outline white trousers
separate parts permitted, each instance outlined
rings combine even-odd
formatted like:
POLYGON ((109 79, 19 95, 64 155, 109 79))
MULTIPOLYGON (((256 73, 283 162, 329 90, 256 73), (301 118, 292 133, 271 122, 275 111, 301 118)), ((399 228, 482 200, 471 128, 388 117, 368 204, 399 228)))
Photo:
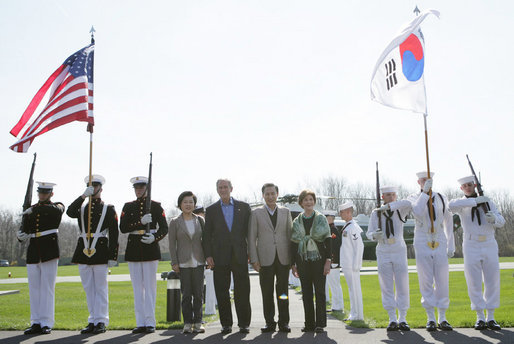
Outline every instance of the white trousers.
POLYGON ((89 312, 88 323, 92 323, 95 325, 102 321, 108 327, 109 319, 108 292, 108 284, 107 280, 108 268, 107 264, 91 265, 79 264, 79 271, 83 287, 86 294, 88 310, 89 312))
POLYGON ((294 287, 299 287, 301 285, 300 280, 299 278, 294 276, 292 272, 292 270, 290 270, 289 275, 289 279, 288 283, 294 287))
POLYGON ((134 304, 137 327, 155 327, 156 325, 155 313, 157 280, 156 276, 158 265, 158 260, 153 261, 135 262, 128 262, 129 269, 134 293, 134 304))
POLYGON ((328 301, 329 295, 329 289, 331 294, 331 300, 332 310, 344 311, 344 306, 343 295, 340 278, 340 268, 331 268, 329 273, 326 277, 326 296, 328 301))
POLYGON ((215 293, 214 284, 213 269, 205 269, 204 272, 206 286, 205 297, 205 309, 204 314, 209 315, 216 314, 216 306, 217 302, 215 293))
POLYGON ((52 328, 54 324, 55 310, 55 286, 58 264, 58 258, 46 262, 35 264, 27 264, 27 270, 29 289, 31 316, 31 324, 40 324, 42 328, 46 326, 52 328))
POLYGON ((494 309, 499 307, 500 303, 500 277, 497 241, 493 239, 486 242, 481 242, 465 239, 463 243, 464 269, 468 290, 468 294, 471 301, 471 309, 475 310, 494 309), (484 291, 482 294, 482 283, 484 286, 484 291))
POLYGON ((348 318, 350 320, 364 320, 363 312, 363 308, 362 293, 360 279, 360 271, 354 271, 351 269, 347 269, 343 268, 342 270, 345 278, 348 285, 350 301, 350 314, 348 318))
POLYGON ((391 253, 385 253, 377 251, 378 276, 381 289, 382 303, 385 310, 389 312, 395 312, 397 308, 400 311, 406 311, 409 307, 409 285, 408 266, 406 250, 400 250, 399 252, 391 253))
POLYGON ((435 307, 443 309, 447 309, 449 305, 449 270, 446 244, 443 242, 438 242, 441 244, 433 251, 424 241, 414 244, 419 284, 421 295, 421 304, 427 311, 431 311, 435 307))

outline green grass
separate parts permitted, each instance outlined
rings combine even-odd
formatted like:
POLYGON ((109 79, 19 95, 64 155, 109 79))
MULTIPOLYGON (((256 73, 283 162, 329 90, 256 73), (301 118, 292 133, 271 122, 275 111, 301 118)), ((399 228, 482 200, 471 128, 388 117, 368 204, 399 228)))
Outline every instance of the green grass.
MULTIPOLYGON (((361 275, 361 286, 363 291, 364 321, 357 321, 349 322, 350 326, 357 327, 383 328, 388 326, 388 317, 387 313, 382 306, 380 288, 377 275, 361 275)), ((467 292, 467 288, 463 272, 450 272, 450 304, 446 315, 449 322, 455 327, 472 327, 476 320, 476 313, 470 309, 470 301, 467 292)), ((503 327, 514 327, 514 278, 513 274, 514 270, 500 270, 501 286, 501 305, 495 312, 495 320, 503 327)), ((410 304, 410 308, 407 315, 407 321, 412 328, 423 328, 426 324, 426 314, 421 305, 421 295, 419 289, 418 278, 417 274, 409 273, 410 304)), ((348 288, 344 277, 341 277, 341 283, 343 291, 345 308, 346 313, 338 312, 329 313, 335 318, 342 320, 348 316, 350 305, 348 294, 348 288)))

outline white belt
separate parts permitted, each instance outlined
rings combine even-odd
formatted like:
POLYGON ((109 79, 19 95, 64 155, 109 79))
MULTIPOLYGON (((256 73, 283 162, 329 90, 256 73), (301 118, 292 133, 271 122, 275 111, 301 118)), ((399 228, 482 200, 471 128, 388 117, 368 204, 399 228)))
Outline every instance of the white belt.
POLYGON ((384 238, 380 240, 377 241, 380 243, 386 245, 392 245, 396 243, 396 238, 393 236, 389 237, 391 238, 384 238))
POLYGON ((487 235, 480 235, 470 234, 466 234, 464 237, 465 239, 470 240, 477 241, 481 242, 488 241, 494 238, 494 235, 491 234, 487 235))
MULTIPOLYGON (((146 230, 135 230, 137 231, 132 231, 128 233, 130 234, 138 235, 142 235, 146 234, 146 230)), ((155 229, 150 229, 149 233, 155 233, 158 231, 155 229)))
POLYGON ((30 234, 30 237, 33 238, 44 236, 55 233, 58 233, 58 229, 49 229, 51 230, 47 230, 40 232, 38 232, 30 234))

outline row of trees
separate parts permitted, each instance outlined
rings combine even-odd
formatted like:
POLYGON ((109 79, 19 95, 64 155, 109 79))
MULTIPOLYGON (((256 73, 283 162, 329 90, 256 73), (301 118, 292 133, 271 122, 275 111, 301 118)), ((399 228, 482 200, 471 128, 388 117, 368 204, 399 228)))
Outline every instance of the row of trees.
MULTIPOLYGON (((326 177, 319 180, 314 190, 319 197, 319 201, 324 209, 337 210, 338 205, 348 200, 353 200, 356 208, 356 214, 370 214, 376 204, 376 191, 374 185, 354 184, 347 183, 344 178, 336 177, 326 177)), ((21 216, 11 211, 0 209, 0 259, 6 259, 13 263, 24 264, 28 241, 20 244, 15 236, 20 224, 21 216)), ((500 256, 514 256, 514 244, 513 240, 514 234, 514 198, 507 192, 494 192, 486 195, 494 201, 506 221, 505 227, 496 231, 496 238, 498 242, 500 256)), ((59 239, 62 263, 67 263, 71 260, 78 238, 79 230, 75 220, 69 219, 64 215, 59 231, 59 239)), ((456 256, 462 256, 462 229, 458 228, 455 232, 456 243, 457 247, 456 256)), ((459 189, 447 189, 441 191, 450 199, 463 197, 459 189)), ((400 187, 398 193, 401 200, 417 190, 400 187)), ((120 255, 124 254, 128 235, 120 235, 120 255)), ((218 198, 211 195, 205 195, 199 203, 206 205, 210 204, 218 198)), ((160 244, 164 256, 168 251, 168 240, 162 240, 160 244)), ((174 208, 167 210, 168 218, 178 215, 179 211, 174 208)), ((263 201, 254 195, 253 200, 248 197, 244 200, 254 204, 263 201)))

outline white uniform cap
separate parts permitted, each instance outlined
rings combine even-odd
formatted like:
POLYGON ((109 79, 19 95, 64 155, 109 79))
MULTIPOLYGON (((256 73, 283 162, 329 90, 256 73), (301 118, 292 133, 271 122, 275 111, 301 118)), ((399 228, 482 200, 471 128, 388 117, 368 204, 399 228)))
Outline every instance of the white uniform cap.
MULTIPOLYGON (((419 179, 423 178, 427 178, 427 171, 419 171, 421 172, 417 172, 416 175, 418 178, 419 179)), ((435 173, 431 171, 430 174, 430 178, 434 178, 433 177, 435 173)))
POLYGON ((131 177, 130 181, 133 185, 140 184, 147 184, 148 182, 148 178, 144 176, 137 176, 132 178, 131 177))
POLYGON ((349 201, 342 204, 338 206, 340 207, 338 207, 339 211, 341 211, 349 208, 354 207, 354 203, 351 201, 349 201))
MULTIPOLYGON (((93 182, 91 183, 98 183, 102 185, 104 185, 106 181, 104 177, 100 175, 94 174, 90 177, 92 177, 91 181, 93 182)), ((84 182, 87 184, 89 184, 89 175, 84 178, 84 182)))
POLYGON ((472 176, 468 176, 458 179, 458 183, 461 185, 471 182, 475 183, 475 177, 471 175, 472 176))
POLYGON ((380 187, 380 191, 382 194, 389 193, 397 193, 398 189, 398 187, 394 186, 382 186, 384 187, 380 187))
POLYGON ((328 216, 334 216, 335 218, 336 214, 336 211, 332 210, 324 210, 323 213, 323 215, 328 216))
POLYGON ((53 190, 53 187, 58 184, 48 182, 44 182, 36 181, 36 182, 38 185, 38 191, 41 190, 53 190))

